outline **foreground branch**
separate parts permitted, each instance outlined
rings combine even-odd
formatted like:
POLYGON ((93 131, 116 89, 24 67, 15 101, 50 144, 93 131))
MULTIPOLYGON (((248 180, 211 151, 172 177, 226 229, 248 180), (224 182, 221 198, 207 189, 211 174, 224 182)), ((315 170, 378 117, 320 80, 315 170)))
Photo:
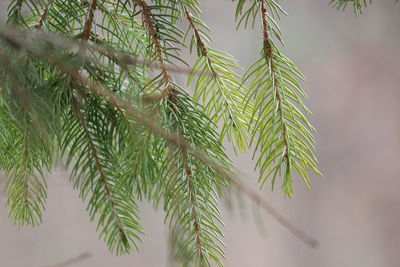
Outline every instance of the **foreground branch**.
MULTIPOLYGON (((211 168, 217 173, 231 184, 235 185, 242 193, 246 195, 253 201, 258 204, 269 214, 298 238, 311 247, 315 248, 317 245, 317 241, 307 235, 282 215, 259 195, 256 191, 239 181, 235 175, 231 170, 224 167, 218 162, 207 155, 201 150, 188 144, 178 135, 167 132, 159 123, 148 116, 148 115, 131 103, 122 99, 96 82, 92 80, 84 73, 79 73, 75 66, 69 66, 52 55, 45 50, 33 45, 26 40, 28 36, 25 34, 21 34, 11 29, 0 29, 0 38, 19 49, 27 51, 39 57, 58 68, 63 72, 72 76, 74 80, 88 90, 88 92, 103 98, 111 105, 118 109, 123 111, 125 115, 145 127, 154 134, 164 138, 168 144, 175 146, 190 154, 211 168)), ((46 41, 58 44, 57 41, 62 43, 59 37, 56 38, 44 33, 39 33, 46 41)))

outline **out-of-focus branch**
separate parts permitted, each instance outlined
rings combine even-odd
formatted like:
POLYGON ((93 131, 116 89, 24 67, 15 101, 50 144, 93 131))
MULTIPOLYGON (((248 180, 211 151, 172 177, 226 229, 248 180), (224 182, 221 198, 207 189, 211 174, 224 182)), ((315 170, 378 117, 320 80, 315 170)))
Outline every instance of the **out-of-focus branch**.
POLYGON ((236 186, 240 192, 247 196, 250 200, 257 204, 260 207, 268 214, 274 218, 277 222, 286 228, 286 229, 303 242, 312 248, 316 248, 318 245, 318 241, 311 237, 298 227, 282 214, 260 195, 260 193, 252 189, 251 187, 239 180, 234 180, 233 182, 236 186))
POLYGON ((78 256, 59 263, 47 266, 45 267, 68 267, 81 262, 91 257, 91 254, 87 252, 85 252, 78 256))

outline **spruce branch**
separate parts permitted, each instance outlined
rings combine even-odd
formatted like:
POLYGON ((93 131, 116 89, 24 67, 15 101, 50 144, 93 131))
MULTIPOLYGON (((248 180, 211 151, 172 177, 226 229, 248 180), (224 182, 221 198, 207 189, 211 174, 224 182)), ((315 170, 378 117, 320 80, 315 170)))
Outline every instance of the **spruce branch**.
MULTIPOLYGON (((331 0, 330 3, 330 5, 338 10, 340 10, 344 11, 348 5, 352 5, 353 7, 354 12, 357 16, 362 14, 364 8, 366 8, 370 5, 372 5, 373 1, 371 0, 331 0)), ((394 0, 395 3, 399 3, 400 1, 400 0, 394 0)))
MULTIPOLYGON (((32 43, 32 38, 26 39, 30 37, 24 33, 22 35, 14 31, 2 30, 0 33, 0 38, 2 38, 20 49, 24 49, 37 56, 44 59, 72 77, 73 80, 83 88, 87 88, 91 94, 97 95, 101 97, 118 110, 130 120, 133 120, 149 129, 152 133, 162 137, 169 144, 185 150, 208 167, 211 168, 228 182, 232 180, 234 176, 231 171, 210 157, 213 153, 205 153, 201 150, 188 144, 183 140, 165 130, 163 126, 160 125, 130 102, 119 98, 112 92, 102 87, 101 85, 90 79, 83 73, 78 73, 73 65, 68 65, 66 61, 62 62, 47 50, 41 49, 36 45, 27 41, 29 39, 32 43)), ((49 42, 53 42, 64 47, 73 47, 73 42, 69 43, 64 40, 58 40, 59 37, 49 36, 44 33, 35 33, 35 35, 40 37, 49 42)), ((74 56, 87 57, 87 55, 78 54, 74 56)), ((210 141, 205 141, 204 144, 210 144, 210 141)), ((203 125, 203 123, 195 123, 195 125, 203 125)), ((160 146, 165 147, 162 143, 160 146)), ((207 173, 210 171, 207 168, 207 173)))
POLYGON ((107 106, 101 107, 99 102, 94 99, 86 98, 85 108, 82 107, 79 101, 72 93, 71 99, 74 110, 74 114, 67 115, 69 123, 64 126, 67 134, 63 139, 63 152, 68 155, 68 163, 75 159, 72 176, 73 175, 75 186, 81 191, 80 195, 84 199, 89 195, 90 197, 88 207, 92 220, 97 214, 99 219, 98 227, 101 228, 101 235, 106 239, 110 249, 118 254, 123 254, 129 252, 134 248, 138 249, 136 242, 141 240, 140 236, 142 229, 138 221, 138 209, 132 197, 127 191, 124 186, 120 186, 121 181, 119 165, 126 163, 120 162, 115 158, 116 153, 109 142, 108 138, 112 138, 113 128, 109 126, 111 122, 107 122, 107 117, 102 117, 95 111, 104 109, 102 113, 106 116, 107 106))
POLYGON ((42 27, 43 23, 45 20, 47 13, 48 7, 45 7, 45 9, 44 7, 41 15, 35 26, 36 29, 40 29, 42 27))
MULTIPOLYGON (((183 140, 175 135, 168 132, 160 125, 155 122, 149 115, 144 113, 129 102, 118 97, 112 92, 104 88, 99 84, 90 79, 82 73, 78 73, 74 67, 58 60, 55 56, 39 46, 34 46, 26 40, 36 40, 23 32, 22 36, 16 31, 1 30, 0 37, 20 48, 26 50, 35 55, 44 59, 72 77, 77 83, 82 85, 82 88, 87 88, 92 94, 100 96, 118 110, 130 120, 133 120, 144 126, 153 133, 161 137, 169 144, 188 151, 194 157, 213 169, 228 182, 235 182, 233 173, 228 169, 210 157, 209 153, 205 154, 203 151, 188 144, 183 140)), ((49 42, 53 42, 63 47, 73 47, 73 42, 70 43, 65 40, 58 40, 59 37, 49 36, 44 33, 36 33, 35 35, 40 37, 49 42)), ((77 54, 82 57, 88 57, 85 55, 77 54)), ((160 147, 166 147, 161 142, 160 147)), ((211 142, 207 141, 203 143, 209 144, 211 142)), ((157 175, 149 175, 152 177, 157 177, 157 175)), ((201 122, 195 125, 202 125, 201 122)), ((159 154, 159 149, 155 154, 159 154)), ((152 163, 151 165, 157 165, 152 163)))
MULTIPOLYGON (((222 233, 215 224, 213 217, 220 222, 219 213, 209 213, 204 207, 200 212, 199 204, 199 200, 206 201, 210 200, 210 193, 206 191, 201 183, 195 183, 192 170, 199 168, 198 163, 192 166, 189 157, 186 146, 182 146, 175 154, 174 150, 166 154, 173 158, 178 157, 174 160, 168 158, 165 164, 170 178, 166 178, 165 195, 165 209, 168 217, 173 225, 174 232, 178 235, 180 245, 176 250, 176 259, 182 261, 185 265, 193 261, 200 266, 211 266, 210 258, 220 265, 219 255, 224 253, 213 240, 222 233), (170 199, 171 198, 180 200, 178 201, 170 199), (200 195, 195 192, 201 192, 200 195), (207 219, 208 223, 204 224, 207 219), (182 257, 182 253, 186 256, 182 257), (204 216, 204 213, 209 216, 204 216)), ((148 30, 150 36, 155 49, 156 56, 161 67, 162 77, 161 83, 165 86, 161 93, 162 100, 159 110, 166 110, 165 117, 174 114, 176 116, 164 122, 168 125, 174 120, 178 124, 171 131, 176 133, 179 142, 186 143, 183 129, 189 129, 195 126, 180 125, 183 121, 181 116, 186 116, 190 113, 182 111, 186 108, 181 98, 183 97, 182 92, 178 96, 178 92, 167 69, 165 61, 165 56, 161 47, 159 36, 156 32, 152 19, 153 15, 144 1, 140 0, 136 3, 141 7, 143 22, 148 30)), ((215 185, 210 184, 211 188, 215 185)))
MULTIPOLYGON (((280 31, 273 19, 279 17, 279 13, 285 14, 274 0, 257 0, 243 14, 239 21, 247 20, 247 15, 259 10, 262 24, 263 44, 262 57, 249 68, 244 77, 244 82, 250 81, 249 91, 246 100, 254 104, 252 141, 255 145, 254 157, 258 157, 255 167, 260 169, 260 187, 264 185, 270 176, 272 176, 272 188, 274 188, 276 177, 283 171, 284 178, 282 188, 284 193, 290 197, 293 192, 293 175, 294 169, 301 177, 309 189, 310 186, 309 169, 320 175, 316 165, 316 159, 313 152, 314 148, 314 138, 310 131, 315 131, 300 109, 310 114, 300 97, 307 97, 297 80, 304 78, 291 61, 281 53, 271 38, 275 36, 281 43, 280 31), (266 11, 270 6, 271 14, 266 11)), ((239 1, 236 14, 241 14, 244 7, 243 2, 239 1)))
POLYGON ((195 75, 198 75, 196 83, 195 99, 201 102, 205 107, 207 114, 210 115, 216 126, 222 123, 221 136, 221 141, 226 136, 240 151, 245 152, 248 147, 248 131, 252 110, 251 104, 246 105, 243 101, 245 97, 245 90, 240 84, 241 77, 233 72, 232 68, 239 68, 235 60, 228 55, 209 48, 206 44, 204 39, 208 40, 212 39, 205 33, 208 29, 205 24, 191 14, 188 9, 189 7, 196 13, 196 9, 187 3, 187 1, 181 1, 186 19, 188 20, 190 26, 193 30, 193 38, 191 46, 195 43, 197 47, 198 54, 198 58, 193 70, 192 74, 188 79, 188 86, 193 80, 195 75), (204 30, 200 30, 199 26, 203 26, 204 30))
MULTIPOLYGON (((362 10, 368 6, 368 4, 372 4, 372 0, 331 0, 330 3, 332 6, 333 7, 338 9, 339 10, 343 10, 348 6, 346 5, 351 4, 356 15, 358 15, 362 14, 362 10)), ((394 0, 396 1, 398 0, 394 0)))
POLYGON ((275 21, 284 12, 274 0, 238 0, 237 14, 239 22, 254 22, 257 16, 261 17, 264 48, 260 59, 249 70, 244 78, 236 74, 239 65, 231 56, 211 48, 210 30, 200 18, 199 0, 126 0, 108 1, 13 0, 9 10, 9 22, 18 28, 0 28, 0 62, 0 84, 1 90, 0 121, 4 122, 0 134, 0 167, 10 173, 9 197, 12 201, 10 212, 24 223, 39 222, 46 192, 43 172, 51 169, 55 160, 62 159, 72 168, 71 179, 81 198, 87 201, 89 216, 97 221, 98 231, 111 250, 121 254, 136 249, 143 232, 139 219, 136 201, 146 199, 163 208, 172 233, 174 257, 182 266, 200 266, 223 265, 224 249, 221 215, 217 204, 225 189, 231 186, 248 196, 304 242, 313 247, 313 241, 289 222, 253 191, 241 183, 221 143, 227 137, 238 150, 245 151, 250 144, 255 144, 257 162, 261 175, 261 185, 270 175, 275 177, 280 170, 285 170, 284 192, 291 195, 292 172, 297 171, 307 183, 309 168, 317 172, 313 150, 312 128, 302 112, 308 112, 301 99, 305 95, 298 82, 302 77, 293 63, 280 52, 274 40, 282 42, 280 30, 275 21), (189 50, 197 49, 197 61, 192 69, 178 67, 178 63, 186 64, 180 53, 185 47, 186 35, 191 37, 189 50), (174 81, 173 72, 189 73, 188 84, 195 83, 196 90, 193 98, 174 81), (190 25, 186 34, 178 27, 179 21, 185 21, 190 25), (18 155, 8 155, 13 148, 18 155), (249 2, 250 8, 244 9, 249 2))
POLYGON ((104 187, 105 194, 108 202, 112 212, 112 215, 115 219, 120 237, 126 247, 128 242, 127 240, 126 233, 124 226, 116 209, 116 203, 114 199, 113 193, 112 193, 110 188, 110 184, 106 176, 103 164, 100 159, 99 153, 96 148, 94 141, 90 133, 86 124, 86 120, 84 119, 82 114, 80 105, 76 97, 72 96, 72 98, 75 108, 75 112, 78 119, 79 123, 82 128, 83 132, 86 137, 89 149, 95 162, 95 166, 99 174, 99 177, 104 187))

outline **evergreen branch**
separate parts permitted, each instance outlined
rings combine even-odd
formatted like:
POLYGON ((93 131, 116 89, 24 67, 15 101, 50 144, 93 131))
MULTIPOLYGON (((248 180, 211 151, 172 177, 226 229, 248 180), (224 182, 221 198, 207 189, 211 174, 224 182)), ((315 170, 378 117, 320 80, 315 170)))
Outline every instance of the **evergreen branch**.
MULTIPOLYGON (((344 10, 350 2, 351 3, 352 3, 355 14, 358 15, 362 14, 362 10, 368 6, 368 4, 372 4, 372 0, 331 0, 330 3, 332 6, 333 7, 338 9, 339 10, 344 10)), ((398 0, 394 0, 396 1, 398 0)))
POLYGON ((130 252, 133 247, 137 249, 136 240, 141 240, 139 235, 143 231, 138 221, 137 214, 137 207, 132 197, 127 191, 124 186, 120 185, 122 179, 118 176, 121 172, 121 168, 128 163, 118 161, 115 157, 112 146, 109 142, 108 138, 112 138, 110 123, 102 115, 97 113, 102 110, 95 100, 87 99, 88 103, 85 111, 86 117, 82 114, 82 109, 81 105, 74 95, 72 95, 72 103, 74 107, 74 112, 77 120, 74 121, 73 117, 69 116, 67 121, 71 121, 65 127, 66 136, 63 139, 63 151, 69 149, 68 156, 68 162, 76 158, 73 170, 73 176, 76 179, 75 186, 80 188, 83 200, 90 192, 91 196, 88 205, 88 209, 92 219, 99 213, 99 220, 98 227, 102 227, 101 235, 107 240, 110 250, 115 250, 117 254, 130 252), (87 108, 98 108, 90 111, 87 108))
POLYGON ((49 0, 45 6, 43 7, 42 12, 34 27, 36 29, 41 29, 44 23, 48 16, 48 12, 52 5, 55 0, 49 0))
MULTIPOLYGON (((174 88, 171 77, 168 72, 164 59, 164 56, 160 41, 151 19, 152 15, 146 3, 142 0, 138 0, 138 4, 141 8, 144 24, 148 30, 156 50, 156 54, 162 71, 163 79, 163 83, 165 84, 165 88, 161 93, 166 96, 168 100, 167 106, 173 111, 181 107, 176 106, 177 100, 176 91, 174 88)), ((205 260, 209 264, 203 248, 203 238, 201 232, 201 224, 198 215, 197 196, 195 192, 192 176, 188 161, 186 149, 184 146, 181 151, 184 171, 186 178, 187 188, 188 186, 189 201, 191 206, 190 211, 193 222, 189 224, 193 227, 195 238, 196 254, 200 255, 200 262, 203 266, 205 260)), ((181 142, 184 140, 183 134, 180 134, 181 142)), ((181 217, 185 218, 186 217, 183 213, 181 217)), ((173 202, 176 206, 180 204, 173 202)), ((181 238, 191 238, 190 236, 181 238)), ((170 188, 170 190, 175 190, 174 188, 170 188)), ((169 209, 173 208, 177 207, 170 207, 169 209)), ((181 236, 183 234, 177 233, 181 236)), ((190 244, 186 244, 185 247, 190 244)), ((183 211, 177 213, 182 213, 183 211)))
MULTIPOLYGON (((185 176, 186 176, 189 194, 190 199, 192 207, 191 213, 194 221, 193 223, 193 227, 195 232, 196 247, 199 254, 203 254, 203 249, 200 225, 198 214, 197 196, 196 195, 193 184, 191 171, 188 164, 187 154, 185 150, 182 150, 182 155, 183 163, 185 171, 185 176)), ((183 136, 181 133, 181 138, 183 138, 183 136)))
MULTIPOLYGON (((89 54, 85 55, 60 52, 60 47, 71 51, 76 42, 62 40, 43 33, 34 33, 39 40, 43 38, 44 43, 38 42, 29 34, 20 36, 18 32, 9 33, 1 29, 0 38, 12 47, 18 50, 25 50, 56 67, 61 71, 69 75, 79 86, 76 90, 86 97, 92 98, 98 96, 105 102, 118 112, 130 121, 134 121, 136 125, 142 126, 148 131, 166 142, 159 147, 169 147, 166 145, 176 148, 174 158, 180 164, 174 165, 171 161, 169 165, 184 171, 167 180, 173 182, 184 177, 185 190, 180 190, 179 199, 185 199, 183 207, 189 203, 192 208, 185 211, 193 211, 192 199, 196 199, 197 209, 196 217, 198 218, 200 232, 196 235, 203 238, 201 245, 205 248, 204 257, 211 257, 217 262, 222 249, 216 245, 220 241, 214 239, 214 234, 223 235, 207 224, 210 219, 218 221, 218 212, 213 215, 216 205, 213 199, 211 206, 205 205, 215 193, 210 189, 214 187, 219 188, 233 176, 227 164, 220 160, 224 158, 218 150, 221 145, 215 138, 213 131, 209 131, 207 125, 212 125, 209 121, 203 122, 195 119, 199 116, 205 118, 196 106, 189 110, 184 109, 188 104, 189 98, 174 88, 173 95, 165 94, 163 90, 161 101, 163 108, 167 109, 169 114, 180 113, 174 118, 177 122, 184 120, 184 124, 178 123, 171 128, 171 120, 167 118, 162 125, 145 111, 138 107, 138 103, 128 101, 122 98, 123 92, 114 93, 112 89, 107 89, 98 82, 92 69, 97 66, 89 54), (76 72, 83 66, 88 69, 90 80, 84 72, 80 73, 76 72), (179 129, 184 130, 184 138, 178 136, 179 129), (43 49, 43 43, 48 47, 50 43, 54 49, 43 49), (189 168, 191 172, 189 181, 185 174, 189 168), (187 165, 183 161, 183 157, 187 157, 187 165), (193 185, 193 190, 189 190, 189 184, 193 185), (184 105, 181 99, 187 99, 184 105), (209 135, 213 136, 210 143, 209 135), (60 54, 53 54, 56 50, 60 54), (209 247, 213 253, 209 252, 209 247), (201 226, 203 222, 205 226, 201 226)), ((102 135, 95 132, 100 128, 90 129, 90 125, 103 125, 103 121, 92 121, 90 117, 85 119, 89 133, 93 138, 93 143, 101 161, 105 173, 125 173, 127 169, 126 158, 122 163, 123 172, 117 172, 110 166, 118 166, 114 153, 107 153, 113 150, 103 145, 115 142, 108 139, 104 143, 94 139, 102 135)), ((118 185, 109 189, 118 191, 125 185, 122 181, 129 179, 125 175, 123 180, 119 175, 106 177, 114 179, 108 184, 114 184, 118 185)), ((189 216, 191 222, 183 225, 190 226, 185 233, 192 233, 196 229, 193 216, 189 216)), ((185 237, 185 248, 191 248, 194 243, 197 248, 197 242, 185 237)), ((93 190, 100 192, 100 185, 104 193, 104 184, 98 179, 101 183, 93 190)), ((151 155, 161 157, 172 154, 162 152, 151 155)), ((114 136, 108 128, 104 132, 105 136, 114 136)), ((87 107, 99 110, 99 106, 87 104, 87 107)), ((86 166, 93 166, 93 170, 97 170, 93 161, 86 166)), ((118 231, 113 235, 109 234, 109 239, 118 236, 118 231)), ((174 202, 170 204, 179 207, 179 203, 174 202)), ((81 147, 78 142, 74 147, 81 147)), ((72 155, 80 155, 77 151, 72 155)), ((93 159, 93 155, 85 159, 93 159)), ((188 213, 180 213, 181 217, 188 213)), ((91 52, 94 46, 89 46, 91 52)), ((95 177, 99 177, 98 170, 95 177)), ((196 237, 191 234, 187 237, 196 237)))
MULTIPOLYGON (((219 264, 221 264, 218 258, 214 253, 217 252, 221 255, 222 251, 212 240, 216 236, 221 233, 214 225, 210 227, 206 224, 203 225, 204 216, 201 221, 198 204, 198 196, 195 191, 201 188, 195 188, 193 180, 192 173, 187 154, 186 146, 182 146, 177 155, 182 159, 182 167, 186 182, 180 183, 171 177, 180 178, 179 171, 173 173, 170 177, 168 184, 165 188, 166 192, 166 203, 173 203, 172 207, 166 204, 167 216, 169 215, 171 220, 175 220, 175 230, 177 230, 178 238, 182 239, 181 244, 176 252, 176 258, 185 261, 198 261, 197 264, 206 265, 210 265, 209 258, 210 256, 219 264), (186 215, 186 208, 178 209, 181 205, 185 205, 186 202, 189 207, 190 214, 186 215), (176 183, 187 186, 187 193, 182 189, 176 188, 176 183), (172 194, 179 195, 174 197, 180 197, 180 202, 169 200, 172 194), (192 235, 188 232, 195 236, 194 243, 195 249, 193 254, 191 251, 192 235), (180 255, 182 250, 189 252, 183 252, 187 257, 182 258, 180 255), (204 242, 211 247, 203 249, 204 242), (209 235, 205 238, 202 231, 206 231, 209 235), (188 216, 192 219, 185 223, 181 220, 187 220, 188 216), (185 225, 189 225, 189 230, 185 225)), ((162 97, 166 100, 165 104, 167 109, 171 114, 176 113, 175 121, 179 122, 182 119, 179 114, 183 114, 181 109, 183 108, 181 100, 178 96, 175 87, 166 67, 164 56, 159 37, 156 33, 155 27, 151 19, 153 15, 144 1, 138 0, 138 4, 141 8, 143 21, 149 32, 153 45, 155 46, 157 58, 160 64, 163 78, 162 82, 165 86, 162 92, 162 97)), ((186 143, 183 133, 179 132, 181 128, 178 123, 178 128, 171 131, 178 131, 178 138, 182 144, 186 143)), ((214 224, 211 217, 207 216, 208 222, 214 224)), ((203 197, 207 198, 208 193, 203 190, 203 197)), ((165 123, 169 123, 168 119, 165 123)), ((170 166, 174 167, 175 164, 170 166)), ((219 215, 213 215, 214 217, 219 215)))
POLYGON ((75 106, 75 110, 80 124, 83 130, 83 132, 86 137, 88 144, 89 149, 91 152, 98 172, 105 191, 106 196, 110 204, 113 215, 115 217, 118 227, 118 231, 125 246, 127 242, 127 236, 126 238, 125 230, 117 212, 115 207, 116 205, 110 187, 110 185, 106 177, 106 175, 97 150, 95 146, 91 135, 87 127, 86 122, 80 110, 81 109, 77 100, 73 95, 72 99, 75 106))
POLYGON ((290 197, 293 192, 293 170, 296 170, 308 187, 310 186, 309 175, 309 169, 320 175, 316 165, 316 159, 313 154, 314 144, 314 138, 310 132, 314 130, 298 107, 302 108, 306 113, 310 113, 298 95, 307 97, 297 80, 304 78, 294 64, 280 52, 271 39, 272 35, 281 40, 278 30, 274 32, 270 24, 273 16, 277 17, 279 12, 278 5, 272 0, 257 0, 258 6, 254 5, 249 8, 260 11, 263 34, 263 44, 262 57, 250 67, 244 77, 244 81, 252 79, 247 97, 249 102, 254 101, 254 108, 253 119, 254 125, 251 142, 256 144, 255 148, 254 157, 258 154, 256 167, 260 169, 260 183, 261 187, 265 184, 268 178, 272 175, 272 188, 274 188, 276 177, 284 168, 283 192, 290 197), (270 17, 267 12, 267 4, 273 11, 270 17))
MULTIPOLYGON (((354 12, 357 16, 362 14, 363 10, 363 9, 368 7, 368 5, 372 5, 372 0, 331 0, 330 3, 330 5, 338 10, 340 10, 344 11, 349 4, 353 6, 353 8, 354 12)), ((400 1, 400 0, 394 0, 395 3, 399 3, 400 1)))
POLYGON ((221 149, 220 144, 213 133, 209 133, 198 126, 210 124, 205 117, 192 106, 189 99, 185 94, 181 93, 178 98, 168 98, 160 110, 164 122, 176 133, 176 137, 185 145, 178 149, 172 148, 165 159, 165 166, 169 178, 165 180, 165 209, 175 236, 175 259, 181 260, 185 267, 191 262, 197 266, 210 266, 212 259, 216 264, 221 265, 220 257, 224 257, 222 238, 222 233, 217 224, 222 224, 216 200, 217 194, 227 184, 222 176, 214 169, 209 167, 189 152, 188 148, 192 145, 198 149, 212 153, 215 158, 225 166, 226 157, 221 149))
POLYGON ((189 76, 188 83, 190 85, 194 75, 198 74, 196 85, 195 100, 201 99, 208 114, 213 116, 211 117, 216 125, 222 121, 221 140, 227 135, 229 140, 233 140, 234 146, 239 148, 243 152, 248 148, 248 141, 247 130, 252 112, 252 105, 245 105, 242 100, 245 98, 245 94, 239 81, 240 77, 231 70, 229 67, 238 68, 236 62, 228 56, 212 49, 208 48, 202 36, 206 36, 206 39, 210 39, 203 31, 201 32, 195 22, 201 23, 199 19, 195 19, 189 11, 185 3, 181 1, 185 15, 194 33, 194 39, 197 45, 199 55, 191 76, 189 76))
POLYGON ((51 159, 51 154, 49 150, 36 134, 32 132, 31 126, 26 119, 22 123, 22 128, 15 127, 16 123, 7 109, 3 104, 1 108, 1 140, 0 144, 1 152, 0 156, 1 166, 5 173, 6 180, 5 189, 8 195, 6 204, 9 206, 9 216, 13 224, 20 226, 30 225, 35 226, 41 223, 42 218, 42 214, 47 196, 46 191, 47 186, 44 178, 44 170, 49 170, 52 164, 51 159))
MULTIPOLYGON (((8 194, 8 199, 6 204, 10 207, 9 216, 14 224, 21 226, 26 225, 36 226, 41 222, 42 212, 46 199, 46 183, 44 177, 44 173, 53 167, 53 141, 57 131, 58 122, 55 118, 57 111, 53 106, 49 106, 50 101, 56 100, 44 90, 49 85, 33 76, 20 71, 21 66, 30 71, 34 63, 26 65, 25 61, 11 60, 1 50, 0 59, 3 63, 0 69, 1 82, 4 87, 1 93, 0 118, 1 123, 0 142, 0 166, 4 171, 7 178, 5 189, 8 194)), ((34 65, 35 71, 41 71, 40 64, 34 65)))

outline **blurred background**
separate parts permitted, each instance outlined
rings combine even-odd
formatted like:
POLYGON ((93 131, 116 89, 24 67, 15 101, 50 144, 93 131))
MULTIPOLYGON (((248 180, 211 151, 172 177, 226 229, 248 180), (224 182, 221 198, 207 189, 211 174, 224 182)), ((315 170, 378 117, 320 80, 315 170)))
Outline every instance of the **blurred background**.
MULTIPOLYGON (((242 212, 224 212, 227 252, 225 264, 229 267, 251 266, 256 267, 270 266, 277 267, 396 267, 400 266, 400 157, 400 4, 395 4, 390 0, 377 1, 360 16, 356 18, 350 7, 344 12, 338 12, 328 5, 328 0, 298 0, 281 3, 289 15, 280 22, 287 46, 284 52, 298 65, 307 78, 303 85, 310 97, 307 103, 314 114, 310 119, 317 130, 316 141, 319 166, 326 178, 312 177, 312 192, 298 180, 292 199, 283 197, 278 186, 273 193, 266 186, 261 193, 263 197, 289 218, 292 222, 319 241, 319 247, 313 249, 305 245, 267 214, 260 212, 264 226, 260 231, 255 222, 251 204, 246 205, 242 212)), ((154 211, 146 202, 142 204, 141 216, 146 233, 140 252, 127 256, 114 256, 109 253, 105 243, 99 241, 95 222, 91 223, 83 204, 69 182, 67 170, 60 170, 48 177, 48 201, 43 223, 40 227, 19 229, 11 225, 8 219, 4 193, 0 192, 0 267, 39 267, 50 266, 89 252, 89 256, 71 265, 76 267, 143 266, 167 266, 168 253, 167 242, 168 232, 163 223, 163 213, 154 211)), ((202 4, 203 18, 212 29, 214 38, 213 47, 231 53, 245 69, 260 55, 262 33, 260 28, 235 31, 234 5, 228 1, 218 0, 203 0, 202 4)), ((253 172, 253 163, 247 154, 235 160, 247 183, 257 189, 257 173, 253 172)), ((1 22, 5 19, 7 1, 0 0, 1 22)), ((185 80, 178 76, 178 83, 185 85, 185 80)))

